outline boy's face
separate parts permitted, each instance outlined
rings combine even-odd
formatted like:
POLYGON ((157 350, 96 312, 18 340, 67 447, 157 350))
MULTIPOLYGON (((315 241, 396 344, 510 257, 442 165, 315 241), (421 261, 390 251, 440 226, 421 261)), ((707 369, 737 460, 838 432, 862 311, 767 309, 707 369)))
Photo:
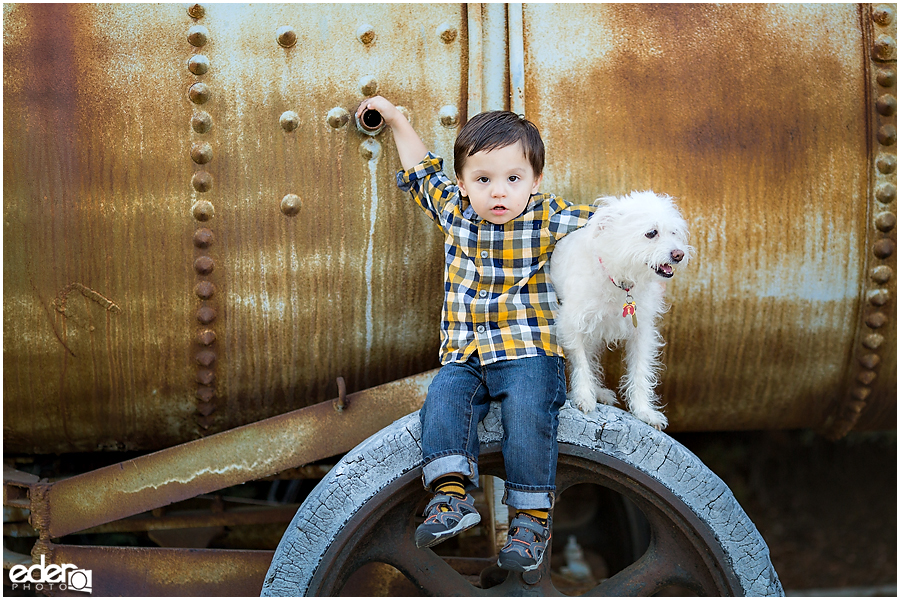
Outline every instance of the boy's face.
POLYGON ((481 218, 498 225, 511 221, 523 213, 532 194, 537 193, 543 175, 535 177, 532 166, 527 159, 521 141, 512 145, 488 151, 479 151, 468 158, 459 177, 458 185, 461 194, 467 196, 474 210, 481 218))

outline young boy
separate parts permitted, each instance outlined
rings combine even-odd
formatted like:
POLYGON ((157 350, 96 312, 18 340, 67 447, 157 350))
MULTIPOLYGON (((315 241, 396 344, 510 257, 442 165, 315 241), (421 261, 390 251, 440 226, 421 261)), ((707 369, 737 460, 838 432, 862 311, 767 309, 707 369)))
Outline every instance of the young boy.
POLYGON ((428 151, 406 118, 386 98, 374 97, 360 105, 359 116, 367 108, 377 110, 391 129, 404 171, 397 174, 398 186, 412 196, 445 233, 445 293, 441 330, 441 368, 430 386, 422 410, 423 484, 435 494, 425 511, 426 520, 415 532, 418 547, 430 547, 476 525, 481 519, 467 490, 477 486, 479 442, 476 427, 488 412, 491 400, 500 401, 504 436, 502 448, 507 477, 503 501, 517 510, 497 563, 505 569, 523 572, 539 568, 551 536, 551 512, 555 499, 558 413, 566 398, 563 353, 557 343, 553 315, 556 300, 546 269, 554 245, 563 236, 586 223, 594 207, 574 206, 550 194, 538 194, 544 162, 544 145, 534 124, 506 110, 482 113, 469 120, 457 136, 454 151, 456 186, 442 173, 442 160, 428 151))

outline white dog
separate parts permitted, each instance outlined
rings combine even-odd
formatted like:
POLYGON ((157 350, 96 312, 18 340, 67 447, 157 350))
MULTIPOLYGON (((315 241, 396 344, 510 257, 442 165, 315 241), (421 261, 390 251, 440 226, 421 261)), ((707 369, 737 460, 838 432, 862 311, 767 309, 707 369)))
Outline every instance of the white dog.
POLYGON ((572 389, 569 395, 574 406, 586 413, 595 409, 597 400, 610 405, 616 402, 616 395, 601 384, 600 351, 625 339, 626 372, 619 387, 629 409, 639 419, 661 430, 667 425, 667 419, 659 409, 658 399, 654 392, 661 366, 659 355, 664 342, 658 330, 659 316, 668 308, 664 301, 666 279, 673 277, 675 265, 687 263, 693 250, 687 243, 688 226, 670 197, 648 192, 634 192, 622 198, 606 197, 598 199, 598 208, 585 227, 566 236, 557 246, 551 258, 550 276, 560 302, 556 320, 559 340, 566 353, 570 367, 572 389))

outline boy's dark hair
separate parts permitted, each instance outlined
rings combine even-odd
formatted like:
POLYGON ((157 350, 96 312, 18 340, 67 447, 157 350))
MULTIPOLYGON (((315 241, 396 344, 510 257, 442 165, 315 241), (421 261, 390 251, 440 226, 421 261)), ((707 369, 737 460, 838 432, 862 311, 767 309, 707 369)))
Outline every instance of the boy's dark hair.
POLYGON ((527 159, 530 163, 536 177, 542 174, 545 152, 543 142, 536 126, 525 118, 510 111, 491 111, 478 114, 465 124, 456 139, 454 149, 454 170, 459 178, 468 157, 480 151, 489 151, 521 142, 527 159))

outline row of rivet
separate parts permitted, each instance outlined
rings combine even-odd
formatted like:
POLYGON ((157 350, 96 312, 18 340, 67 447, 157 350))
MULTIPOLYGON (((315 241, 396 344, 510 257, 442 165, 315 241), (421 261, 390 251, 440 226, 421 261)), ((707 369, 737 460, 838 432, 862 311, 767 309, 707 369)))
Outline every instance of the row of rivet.
MULTIPOLYGON (((297 215, 301 208, 301 198, 296 194, 290 193, 283 196, 280 205, 280 210, 285 216, 292 217, 297 215)), ((282 26, 277 28, 276 33, 276 40, 279 46, 286 48, 291 48, 297 43, 297 35, 294 29, 289 26, 282 26)), ((286 133, 290 133, 296 130, 300 125, 300 116, 294 111, 284 111, 278 120, 281 127, 286 133)))
MULTIPOLYGON (((208 278, 215 268, 215 263, 207 253, 214 240, 212 229, 202 226, 193 233, 193 244, 198 254, 193 263, 193 268, 199 279, 194 288, 194 293, 202 302, 195 315, 200 326, 195 337, 195 346, 200 348, 194 356, 197 363, 196 382, 197 413, 194 418, 204 432, 212 425, 212 415, 216 409, 215 372, 216 354, 214 348, 216 334, 212 326, 216 319, 216 310, 208 303, 216 293, 216 286, 208 278)), ((206 141, 192 143, 190 150, 190 159, 199 166, 207 165, 213 158, 213 147, 206 141)), ((208 85, 197 81, 190 86, 188 93, 191 102, 197 106, 205 104, 210 100, 211 92, 208 85)), ((192 206, 192 216, 198 223, 206 223, 214 217, 214 208, 211 202, 201 199, 192 206)), ((212 118, 206 111, 195 110, 191 119, 191 127, 196 134, 206 134, 212 128, 212 118)), ((202 48, 209 40, 209 31, 202 25, 194 24, 188 31, 188 41, 195 48, 202 48)), ((198 77, 208 73, 210 66, 208 58, 201 54, 194 54, 187 62, 189 72, 198 77)), ((191 183, 194 189, 200 193, 208 192, 212 186, 212 177, 205 169, 194 172, 191 183)), ((196 20, 205 16, 205 9, 198 3, 188 9, 189 16, 196 20)))
POLYGON ((881 362, 880 350, 884 347, 886 340, 883 333, 889 322, 889 303, 893 300, 891 291, 885 286, 895 280, 894 270, 889 262, 895 261, 896 245, 895 238, 896 218, 896 145, 897 141, 896 120, 897 103, 896 96, 897 66, 884 63, 896 60, 896 43, 888 28, 896 29, 894 9, 879 5, 872 10, 874 37, 872 55, 876 99, 874 104, 876 148, 874 163, 874 230, 872 252, 876 262, 869 271, 863 322, 866 329, 861 336, 857 357, 859 367, 856 382, 842 406, 836 420, 829 433, 832 438, 841 438, 852 429, 872 392, 872 385, 878 377, 877 368, 881 362))

